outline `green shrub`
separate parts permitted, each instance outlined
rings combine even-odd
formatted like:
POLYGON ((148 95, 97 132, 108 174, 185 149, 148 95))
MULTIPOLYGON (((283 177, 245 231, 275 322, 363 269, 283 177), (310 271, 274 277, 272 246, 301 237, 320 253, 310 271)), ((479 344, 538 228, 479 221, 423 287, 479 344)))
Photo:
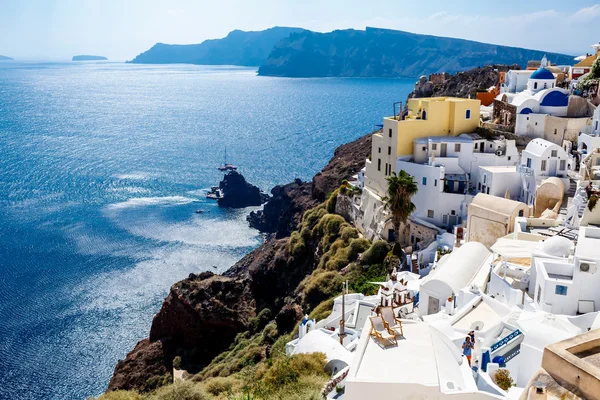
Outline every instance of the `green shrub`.
POLYGON ((128 391, 119 390, 115 391, 108 392, 98 397, 96 400, 142 400, 142 396, 134 391, 128 391))
POLYGON ((349 288, 351 292, 360 293, 367 295, 372 295, 377 294, 378 286, 369 282, 380 282, 385 280, 388 270, 383 264, 375 264, 365 268, 359 265, 353 265, 351 269, 347 273, 345 277, 349 282, 349 288))
POLYGON ((272 320, 272 314, 270 310, 266 308, 263 308, 256 317, 250 318, 248 322, 250 332, 255 333, 259 331, 266 326, 268 322, 272 320))
POLYGON ((143 392, 149 392, 161 387, 169 384, 173 382, 173 378, 171 372, 161 376, 153 376, 148 379, 143 386, 142 389, 143 392))
POLYGON ((359 255, 364 252, 370 248, 371 244, 367 239, 363 238, 358 238, 358 237, 351 240, 349 246, 349 252, 348 257, 351 262, 357 260, 359 255))
POLYGON ((206 392, 214 396, 219 396, 220 394, 232 392, 233 386, 232 378, 226 377, 228 378, 220 377, 211 378, 206 380, 203 384, 206 392))
POLYGON ((173 363, 173 368, 177 369, 181 369, 181 363, 182 361, 180 356, 176 356, 173 360, 172 365, 173 363))
POLYGON ((327 211, 328 212, 333 214, 335 211, 336 206, 337 202, 337 197, 340 191, 339 187, 331 193, 325 203, 325 207, 327 211))
POLYGON ((305 242, 299 231, 294 231, 291 235, 289 241, 289 250, 291 255, 295 258, 299 258, 305 255, 307 249, 305 242))
POLYGON ((200 384, 188 381, 181 381, 162 387, 148 397, 148 400, 206 400, 210 399, 209 395, 205 392, 200 384))
POLYGON ((262 330, 261 343, 264 344, 273 344, 276 340, 278 336, 277 324, 273 323, 269 323, 271 324, 266 325, 263 331, 262 330))
POLYGON ((378 240, 373 242, 370 248, 362 254, 360 261, 364 264, 367 265, 381 264, 384 260, 390 248, 386 242, 382 240, 378 240))
POLYGON ((588 201, 588 207, 589 211, 593 211, 598 201, 599 197, 596 195, 591 195, 588 201))
POLYGON ((509 371, 506 369, 498 369, 494 375, 494 382, 502 389, 506 391, 508 391, 509 388, 513 386, 514 382, 511 376, 509 371))
POLYGON ((359 237, 359 233, 357 229, 352 226, 348 225, 349 226, 344 226, 341 230, 340 234, 342 239, 346 242, 359 237))
POLYGON ((342 278, 337 272, 331 271, 321 272, 313 273, 308 279, 305 285, 304 292, 305 296, 304 301, 309 310, 313 308, 325 300, 330 298, 341 290, 342 278))

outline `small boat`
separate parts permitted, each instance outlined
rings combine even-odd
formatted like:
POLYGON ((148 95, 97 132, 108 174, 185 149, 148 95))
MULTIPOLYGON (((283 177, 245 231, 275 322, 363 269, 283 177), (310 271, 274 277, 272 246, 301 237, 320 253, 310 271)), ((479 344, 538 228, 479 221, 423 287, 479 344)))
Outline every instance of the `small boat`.
POLYGON ((204 210, 198 209, 200 210, 196 210, 195 213, 200 214, 204 213, 204 210))
POLYGON ((227 163, 227 151, 225 147, 225 149, 224 164, 218 167, 218 170, 221 171, 236 171, 237 169, 237 167, 229 163, 227 163))
POLYGON ((218 199, 223 198, 223 193, 221 189, 217 187, 213 187, 212 186, 211 191, 208 192, 206 196, 207 199, 218 199))

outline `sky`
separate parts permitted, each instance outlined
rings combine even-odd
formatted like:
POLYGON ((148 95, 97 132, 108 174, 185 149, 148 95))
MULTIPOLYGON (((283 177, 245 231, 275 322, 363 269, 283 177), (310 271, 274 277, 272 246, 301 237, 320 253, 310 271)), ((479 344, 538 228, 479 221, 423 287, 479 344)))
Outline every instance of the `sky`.
POLYGON ((486 0, 422 0, 416 1, 394 0, 103 0, 0 0, 0 54, 19 59, 57 60, 68 59, 77 54, 92 54, 105 56, 112 60, 130 60, 156 43, 199 43, 206 39, 223 37, 233 29, 260 30, 275 26, 295 26, 322 32, 346 28, 363 29, 367 26, 396 29, 419 33, 468 39, 484 42, 578 55, 591 51, 590 45, 600 41, 600 2, 584 0, 504 0, 499 2, 486 0))

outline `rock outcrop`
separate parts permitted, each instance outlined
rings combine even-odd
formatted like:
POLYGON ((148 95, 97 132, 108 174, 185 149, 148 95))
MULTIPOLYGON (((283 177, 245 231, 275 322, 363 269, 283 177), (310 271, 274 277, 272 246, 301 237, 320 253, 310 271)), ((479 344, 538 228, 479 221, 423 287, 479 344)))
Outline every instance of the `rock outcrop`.
POLYGON ((477 90, 485 90, 498 84, 499 72, 505 72, 511 69, 520 69, 520 65, 501 65, 495 64, 476 68, 454 74, 445 79, 439 83, 434 83, 423 75, 415 85, 415 89, 409 96, 409 98, 439 97, 447 96, 467 98, 475 98, 477 90))
POLYGON ((251 206, 260 206, 270 198, 257 187, 248 183, 242 175, 236 171, 230 171, 225 175, 224 179, 220 182, 219 186, 223 193, 223 197, 218 199, 219 206, 237 208, 241 208, 251 206))
POLYGON ((6 56, 0 55, 0 61, 8 61, 13 60, 13 58, 6 56))
POLYGON ((298 181, 274 189, 271 201, 265 205, 265 212, 260 220, 272 232, 284 238, 271 238, 244 257, 222 275, 216 275, 210 272, 191 274, 188 278, 173 285, 160 310, 153 320, 149 338, 140 341, 127 357, 116 365, 108 390, 127 389, 148 390, 148 382, 159 380, 172 368, 172 361, 175 356, 180 356, 187 369, 197 370, 208 364, 214 357, 228 348, 238 333, 248 330, 250 321, 264 309, 268 309, 281 330, 291 330, 302 315, 296 292, 301 281, 314 270, 319 261, 314 249, 297 259, 289 254, 287 235, 295 228, 305 210, 318 204, 325 196, 339 186, 342 180, 354 174, 362 167, 371 142, 370 134, 337 148, 329 163, 310 183, 298 181))

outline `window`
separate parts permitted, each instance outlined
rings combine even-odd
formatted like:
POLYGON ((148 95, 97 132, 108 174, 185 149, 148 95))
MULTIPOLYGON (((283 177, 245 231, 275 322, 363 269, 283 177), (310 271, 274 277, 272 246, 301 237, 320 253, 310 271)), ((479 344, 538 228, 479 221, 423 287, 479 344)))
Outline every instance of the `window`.
POLYGON ((422 184, 425 185, 426 185, 427 181, 427 179, 428 178, 424 177, 422 179, 422 184))
POLYGON ((535 122, 535 126, 539 125, 538 124, 538 122, 535 122))
POLYGON ((486 183, 486 180, 487 176, 488 175, 484 174, 483 179, 483 183, 486 183))
POLYGON ((432 210, 428 210, 427 213, 428 218, 434 218, 434 211, 432 210))
POLYGON ((462 144, 459 143, 455 144, 454 149, 455 152, 460 152, 461 150, 461 145, 462 144))
POLYGON ((554 129, 554 133, 556 136, 557 132, 557 128, 554 129))
POLYGON ((476 141, 474 148, 477 149, 478 149, 478 144, 476 141))
POLYGON ((381 153, 381 147, 378 148, 378 153, 381 153))
POLYGON ((448 216, 446 213, 444 216, 443 214, 443 223, 444 225, 447 224, 448 216))
POLYGON ((437 179, 434 179, 434 186, 437 187, 437 179))
POLYGON ((531 168, 532 161, 531 158, 527 158, 526 165, 529 168, 531 168))
POLYGON ((541 171, 546 171, 546 160, 542 160, 541 163, 541 171))
POLYGON ((456 215, 456 211, 455 210, 451 210, 451 215, 456 215))
POLYGON ((422 148, 422 151, 426 151, 427 149, 426 145, 425 147, 424 145, 422 148))
POLYGON ((566 168, 566 160, 560 160, 559 169, 564 171, 566 168))
POLYGON ((468 109, 466 111, 465 117, 466 119, 470 119, 471 115, 471 111, 472 110, 468 109))
POLYGON ((381 159, 378 159, 378 171, 381 171, 381 159))
POLYGON ((508 161, 511 161, 511 156, 509 156, 507 157, 508 161))
POLYGON ((551 153, 551 157, 557 157, 557 150, 552 150, 551 153))
POLYGON ((547 87, 547 83, 545 81, 544 85, 544 89, 548 88, 547 87))
POLYGON ((432 150, 437 150, 437 145, 438 144, 434 143, 432 145, 432 150))
POLYGON ((390 127, 389 132, 389 136, 391 139, 392 135, 392 130, 390 127))
POLYGON ((599 123, 597 120, 595 123, 595 130, 597 130, 599 125, 599 123))
POLYGON ((481 189, 481 183, 478 183, 478 191, 482 190, 481 189))
POLYGON ((388 155, 391 155, 391 146, 388 146, 388 155))
POLYGON ((534 84, 534 89, 537 89, 538 85, 538 84, 536 81, 534 84))
POLYGON ((490 143, 489 148, 492 148, 493 145, 490 143))
POLYGON ((488 186, 487 191, 486 193, 489 194, 490 192, 490 190, 488 186))
POLYGON ((555 288, 555 294, 558 295, 566 296, 567 294, 567 286, 560 285, 556 285, 555 288))

